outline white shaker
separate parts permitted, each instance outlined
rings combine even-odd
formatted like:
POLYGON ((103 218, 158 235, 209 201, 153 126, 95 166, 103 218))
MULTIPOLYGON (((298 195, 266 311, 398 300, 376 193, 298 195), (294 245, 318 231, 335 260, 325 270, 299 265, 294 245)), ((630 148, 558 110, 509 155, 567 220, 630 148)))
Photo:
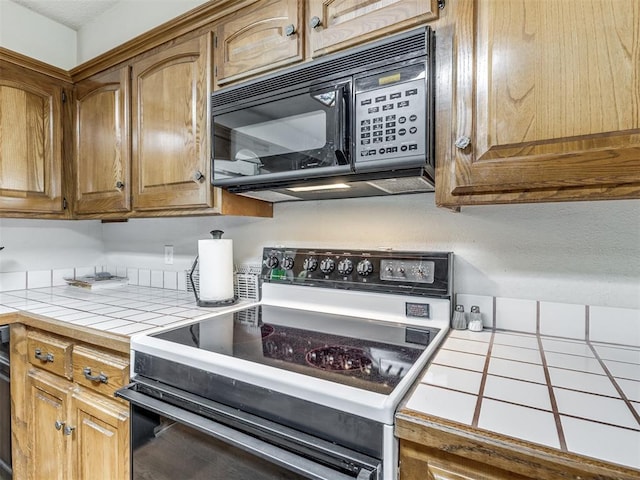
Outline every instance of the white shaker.
POLYGON ((483 330, 483 326, 482 317, 478 306, 472 306, 470 311, 469 322, 467 328, 471 331, 475 332, 479 332, 483 330))

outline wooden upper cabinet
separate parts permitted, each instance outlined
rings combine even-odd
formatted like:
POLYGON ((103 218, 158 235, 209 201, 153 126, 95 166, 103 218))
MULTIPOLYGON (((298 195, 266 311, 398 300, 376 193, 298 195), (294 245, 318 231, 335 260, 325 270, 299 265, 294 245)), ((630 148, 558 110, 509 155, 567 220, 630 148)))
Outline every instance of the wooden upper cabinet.
POLYGON ((418 25, 438 17, 438 0, 307 0, 307 18, 308 34, 311 56, 315 57, 383 36, 418 25))
POLYGON ((296 0, 262 0, 236 12, 223 20, 216 28, 214 41, 215 47, 214 58, 216 86, 222 86, 241 79, 301 61, 304 55, 304 32, 303 3, 296 0))
POLYGON ((456 38, 453 44, 453 104, 451 141, 451 159, 443 151, 437 160, 443 163, 437 186, 437 202, 441 205, 640 197, 640 59, 638 43, 640 36, 640 8, 632 8, 627 0, 593 1, 578 0, 519 2, 500 0, 463 0, 456 7, 456 38))
POLYGON ((209 99, 211 91, 210 82, 210 33, 160 50, 156 53, 134 62, 132 68, 132 118, 133 146, 132 150, 133 176, 133 207, 137 210, 157 210, 170 208, 188 208, 212 206, 212 190, 210 182, 210 158, 209 99))
POLYGON ((5 61, 0 58, 0 211, 49 214, 63 212, 62 176, 63 135, 63 97, 65 88, 71 86, 55 78, 5 61))
POLYGON ((74 155, 76 199, 74 210, 77 215, 96 213, 125 212, 130 210, 130 137, 129 133, 130 97, 129 67, 123 67, 114 71, 94 76, 76 84, 74 117, 75 127, 75 148, 74 155))

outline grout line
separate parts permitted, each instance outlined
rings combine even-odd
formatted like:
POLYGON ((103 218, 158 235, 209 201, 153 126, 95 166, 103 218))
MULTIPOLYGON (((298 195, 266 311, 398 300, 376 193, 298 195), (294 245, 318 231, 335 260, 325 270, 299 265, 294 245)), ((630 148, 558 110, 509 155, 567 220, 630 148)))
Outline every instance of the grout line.
POLYGON ((493 298, 493 305, 492 326, 494 330, 497 328, 497 319, 496 308, 497 300, 495 296, 493 298))
POLYGON ((537 336, 543 368, 551 403, 553 416, 556 424, 558 436, 560 444, 560 449, 563 451, 568 451, 565 437, 561 421, 557 402, 551 381, 550 375, 542 342, 542 340, 539 336, 537 336))
POLYGON ((540 302, 538 299, 536 302, 536 335, 540 336, 540 302))
POLYGON ((492 332, 491 337, 488 348, 482 373, 482 377, 478 394, 476 404, 472 421, 472 426, 477 428, 478 424, 483 396, 488 374, 488 370, 489 366, 495 333, 496 332, 492 332))
POLYGON ((585 341, 588 342, 590 341, 590 312, 589 305, 585 305, 585 341))
POLYGON ((614 376, 613 376, 603 360, 600 357, 595 348, 590 341, 587 341, 587 345, 589 346, 592 351, 609 378, 617 392, 619 393, 620 397, 625 403, 640 426, 640 415, 635 409, 631 402, 626 395, 623 390, 619 385, 614 376))

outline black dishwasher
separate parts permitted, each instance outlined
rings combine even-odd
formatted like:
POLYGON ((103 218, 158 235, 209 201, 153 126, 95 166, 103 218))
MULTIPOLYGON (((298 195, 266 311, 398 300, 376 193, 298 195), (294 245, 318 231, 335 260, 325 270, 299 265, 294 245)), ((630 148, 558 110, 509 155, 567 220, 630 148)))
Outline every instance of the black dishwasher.
POLYGON ((12 475, 11 464, 11 413, 10 390, 9 344, 9 326, 0 326, 0 480, 10 479, 12 475))

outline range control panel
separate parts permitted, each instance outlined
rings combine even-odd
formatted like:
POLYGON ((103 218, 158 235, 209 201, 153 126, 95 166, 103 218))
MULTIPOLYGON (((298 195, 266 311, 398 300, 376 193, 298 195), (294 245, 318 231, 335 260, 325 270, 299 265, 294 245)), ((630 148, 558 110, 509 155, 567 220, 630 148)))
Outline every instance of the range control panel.
POLYGON ((262 280, 266 282, 288 283, 312 286, 342 288, 360 290, 379 290, 388 293, 405 293, 435 296, 448 296, 450 292, 450 271, 452 254, 445 252, 412 252, 310 249, 302 249, 269 247, 264 249, 262 261, 262 280))

